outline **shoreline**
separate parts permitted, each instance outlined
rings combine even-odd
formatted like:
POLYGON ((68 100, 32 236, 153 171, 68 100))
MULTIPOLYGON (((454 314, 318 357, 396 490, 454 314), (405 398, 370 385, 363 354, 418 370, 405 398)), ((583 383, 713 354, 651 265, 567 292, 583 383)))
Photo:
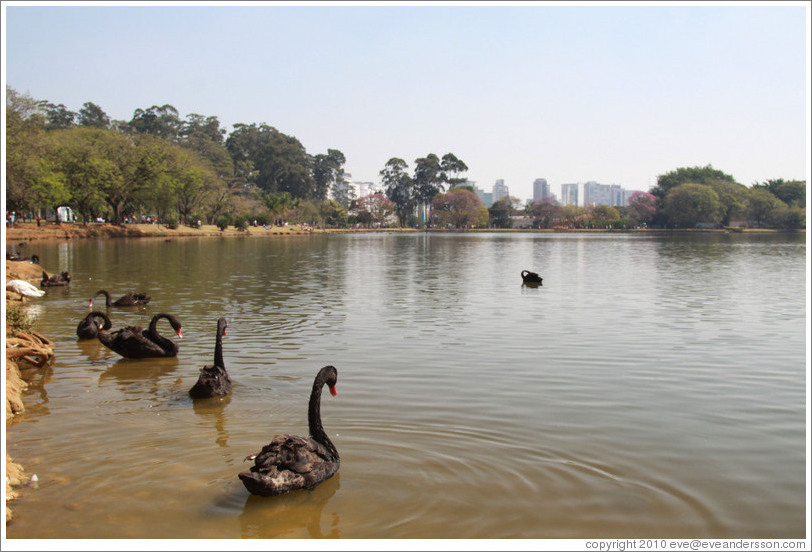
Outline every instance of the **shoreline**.
POLYGON ((515 228, 503 229, 494 228, 456 229, 433 229, 423 230, 411 228, 346 228, 324 229, 301 225, 265 227, 260 226, 239 230, 233 227, 222 230, 213 225, 203 225, 200 229, 184 226, 171 229, 161 224, 126 224, 120 225, 105 223, 76 224, 72 223, 45 223, 38 227, 36 223, 30 222, 17 223, 12 227, 5 227, 5 242, 21 242, 39 240, 54 240, 126 238, 154 238, 215 237, 223 238, 240 237, 301 236, 307 235, 353 233, 416 233, 420 232, 441 233, 633 233, 638 234, 699 233, 805 233, 806 229, 789 230, 731 227, 707 229, 703 228, 669 229, 646 228, 618 229, 595 228, 591 229, 580 228, 524 229, 515 228))

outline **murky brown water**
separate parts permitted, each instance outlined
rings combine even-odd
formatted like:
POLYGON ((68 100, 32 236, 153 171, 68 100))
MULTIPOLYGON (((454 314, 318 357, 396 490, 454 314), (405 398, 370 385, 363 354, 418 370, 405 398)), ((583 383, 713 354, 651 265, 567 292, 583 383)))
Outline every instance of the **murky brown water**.
POLYGON ((70 270, 73 283, 29 304, 43 332, 56 342, 57 361, 27 393, 25 418, 8 429, 9 451, 40 482, 14 503, 15 521, 6 528, 8 538, 384 538, 805 537, 806 236, 736 234, 683 236, 531 234, 369 235, 321 237, 83 241, 35 246, 46 270, 70 270), (306 400, 316 371, 327 363, 339 368, 338 396, 322 398, 323 423, 342 454, 340 474, 315 489, 272 498, 250 497, 237 477, 246 455, 256 452, 277 432, 306 433, 306 400), (87 312, 87 300, 100 287, 117 296, 128 290, 146 291, 154 298, 147 307, 109 310, 115 327, 147 323, 156 311, 175 313, 185 325, 179 356, 171 359, 125 361, 95 342, 76 342, 75 326, 87 312), (235 386, 229 399, 195 404, 186 395, 200 368, 212 360, 217 317, 230 319, 223 354, 235 386), (523 288, 519 274, 525 267, 543 274, 543 287, 523 288))

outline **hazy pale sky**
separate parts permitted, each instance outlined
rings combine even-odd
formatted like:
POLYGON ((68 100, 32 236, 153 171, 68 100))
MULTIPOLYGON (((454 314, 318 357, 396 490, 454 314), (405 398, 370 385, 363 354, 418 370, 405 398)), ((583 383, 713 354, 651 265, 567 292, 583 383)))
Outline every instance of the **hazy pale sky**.
POLYGON ((188 113, 217 116, 229 133, 235 123, 265 123, 299 139, 311 155, 341 149, 353 180, 380 182, 378 173, 392 156, 405 159, 412 170, 416 157, 453 152, 469 166, 467 177, 489 192, 497 179, 504 179, 514 197, 531 198, 533 180, 545 177, 557 195, 561 184, 590 181, 648 191, 660 175, 680 167, 713 165, 747 186, 772 178, 806 179, 809 165, 809 2, 750 4, 579 4, 521 3, 490 5, 479 3, 321 5, 229 2, 225 5, 172 3, 117 5, 3 2, 4 46, 3 81, 17 91, 78 111, 88 101, 98 104, 111 118, 129 121, 137 109, 171 103, 184 118, 188 113))

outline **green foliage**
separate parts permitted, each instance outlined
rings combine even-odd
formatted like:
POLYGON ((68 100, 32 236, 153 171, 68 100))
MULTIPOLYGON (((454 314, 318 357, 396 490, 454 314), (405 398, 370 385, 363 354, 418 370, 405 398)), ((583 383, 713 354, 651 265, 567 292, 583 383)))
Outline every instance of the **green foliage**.
POLYGON ((662 175, 658 176, 657 184, 650 192, 662 202, 670 190, 684 183, 690 183, 709 184, 713 181, 723 181, 735 183, 735 179, 731 176, 719 170, 715 169, 710 165, 703 167, 682 167, 662 175))
MULTIPOLYGON (((511 198, 506 197, 495 202, 489 209, 490 225, 496 228, 511 228, 512 224, 511 216, 513 215, 513 208, 511 198)), ((454 189, 465 189, 465 187, 457 187, 454 189)))
POLYGON ((24 311, 23 312, 19 305, 13 304, 7 301, 6 304, 6 323, 10 334, 19 331, 28 331, 32 327, 33 322, 24 311))
POLYGON ((170 212, 165 216, 166 226, 171 229, 177 229, 179 225, 179 217, 175 212, 170 212))
POLYGON ((234 217, 232 222, 235 227, 235 229, 242 232, 247 231, 249 225, 248 218, 244 215, 238 215, 234 217))
POLYGON ((679 227, 693 227, 700 223, 719 223, 723 215, 723 209, 717 193, 709 186, 697 183, 683 183, 670 190, 664 200, 664 210, 673 224, 679 227))
POLYGON ((391 158, 386 164, 379 174, 383 185, 386 191, 387 198, 391 200, 395 206, 395 212, 400 222, 401 226, 407 226, 409 217, 413 215, 415 204, 414 188, 413 179, 407 174, 406 170, 408 167, 407 163, 401 158, 391 158))
POLYGON ((229 226, 230 222, 230 216, 224 214, 217 217, 215 221, 215 225, 222 231, 223 231, 229 226))

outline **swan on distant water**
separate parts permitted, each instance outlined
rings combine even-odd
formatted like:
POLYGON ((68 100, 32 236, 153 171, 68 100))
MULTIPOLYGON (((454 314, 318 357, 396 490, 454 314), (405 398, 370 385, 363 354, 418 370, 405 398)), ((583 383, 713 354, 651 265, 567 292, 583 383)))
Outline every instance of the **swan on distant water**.
POLYGON ((163 318, 167 319, 177 334, 178 338, 182 338, 182 326, 178 319, 171 314, 159 313, 152 318, 148 329, 144 330, 142 327, 130 326, 109 333, 99 329, 98 338, 102 344, 125 358, 175 357, 180 347, 170 339, 160 335, 157 331, 157 322, 163 318))
POLYGON ((521 274, 523 281, 523 283, 528 284, 542 284, 542 278, 537 273, 526 270, 522 270, 521 274))
POLYGON ((106 299, 105 307, 116 306, 120 307, 125 306, 145 305, 149 303, 150 297, 145 295, 144 293, 128 292, 118 299, 111 303, 111 295, 105 290, 98 290, 90 300, 90 309, 92 309, 95 298, 100 295, 104 295, 106 299))
POLYGON ((41 287, 58 286, 68 285, 70 283, 71 279, 70 275, 67 271, 56 274, 50 276, 43 270, 42 275, 41 287))
POLYGON ((222 339, 226 332, 227 322, 226 318, 222 317, 218 319, 214 358, 214 364, 210 366, 204 366, 200 371, 199 379, 189 391, 189 395, 195 399, 208 398, 218 396, 225 396, 230 392, 232 385, 231 379, 225 369, 222 350, 222 339))
POLYGON ((337 369, 332 366, 325 366, 320 370, 315 378, 309 401, 308 416, 310 438, 294 435, 278 435, 257 454, 248 456, 245 460, 255 460, 249 472, 239 472, 239 477, 249 492, 256 495, 267 496, 277 495, 300 489, 311 489, 336 474, 340 464, 338 451, 322 427, 320 411, 320 400, 322 388, 326 383, 332 395, 336 396, 337 369))

